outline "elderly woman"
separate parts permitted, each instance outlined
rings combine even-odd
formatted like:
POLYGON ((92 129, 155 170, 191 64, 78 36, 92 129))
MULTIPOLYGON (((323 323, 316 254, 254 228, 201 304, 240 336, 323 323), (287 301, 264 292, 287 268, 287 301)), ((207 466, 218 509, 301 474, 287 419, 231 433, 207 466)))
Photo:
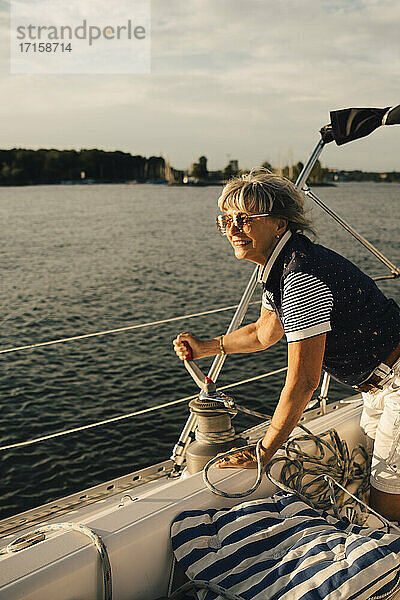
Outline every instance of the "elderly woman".
MULTIPOLYGON (((223 212, 217 221, 219 231, 228 238, 237 259, 251 261, 259 265, 259 280, 263 286, 261 315, 258 320, 229 334, 203 341, 188 333, 180 333, 174 341, 175 352, 182 361, 189 357, 188 344, 194 359, 225 353, 246 353, 266 350, 285 336, 288 344, 288 369, 285 383, 270 425, 262 442, 262 459, 266 464, 287 439, 319 384, 322 368, 344 384, 350 385, 363 393, 364 407, 360 423, 367 435, 375 441, 371 475, 371 505, 389 519, 400 520, 400 447, 389 466, 384 460, 392 455, 400 436, 400 309, 394 301, 385 297, 373 281, 343 256, 311 241, 302 232, 312 231, 304 212, 303 195, 286 179, 261 169, 228 181, 217 203, 223 212)), ((219 466, 246 468, 255 468, 255 458, 252 452, 246 451, 232 456, 219 466)))

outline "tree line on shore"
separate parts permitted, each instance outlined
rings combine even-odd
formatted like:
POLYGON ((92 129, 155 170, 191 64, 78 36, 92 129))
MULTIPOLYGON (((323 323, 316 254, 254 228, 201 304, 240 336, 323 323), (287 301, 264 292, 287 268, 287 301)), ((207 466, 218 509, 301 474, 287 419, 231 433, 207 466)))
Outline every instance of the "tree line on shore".
POLYGON ((162 157, 152 157, 148 158, 119 151, 110 152, 96 149, 70 150, 42 149, 37 150, 23 149, 13 149, 9 150, 0 150, 0 185, 20 185, 95 182, 114 183, 134 180, 139 182, 164 180, 165 162, 162 157))
MULTIPOLYGON (((209 171, 207 167, 207 158, 203 155, 186 171, 174 169, 162 156, 153 156, 149 158, 120 151, 107 151, 96 149, 69 150, 43 149, 36 150, 15 148, 0 151, 0 185, 22 185, 76 183, 120 183, 132 181, 139 182, 165 182, 175 184, 187 183, 200 185, 218 183, 223 183, 233 176, 241 174, 237 160, 230 160, 223 170, 209 171)), ((317 161, 308 179, 310 184, 327 183, 338 181, 375 181, 400 182, 400 172, 385 173, 356 171, 342 171, 325 168, 317 161)), ((273 167, 267 160, 262 166, 295 181, 304 165, 300 162, 280 168, 273 167)))

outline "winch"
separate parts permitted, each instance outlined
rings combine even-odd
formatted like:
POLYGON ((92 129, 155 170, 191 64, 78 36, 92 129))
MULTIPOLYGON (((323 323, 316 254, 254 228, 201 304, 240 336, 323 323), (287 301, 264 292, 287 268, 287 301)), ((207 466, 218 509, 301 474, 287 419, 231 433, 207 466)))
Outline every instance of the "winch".
POLYGON ((209 461, 219 453, 225 452, 236 446, 242 446, 246 444, 246 440, 237 436, 230 420, 237 414, 233 398, 216 391, 216 384, 200 370, 193 360, 189 360, 184 362, 188 371, 201 390, 199 397, 191 401, 189 405, 192 416, 196 418, 197 426, 195 433, 195 440, 188 445, 186 452, 186 466, 190 474, 200 472, 209 461))

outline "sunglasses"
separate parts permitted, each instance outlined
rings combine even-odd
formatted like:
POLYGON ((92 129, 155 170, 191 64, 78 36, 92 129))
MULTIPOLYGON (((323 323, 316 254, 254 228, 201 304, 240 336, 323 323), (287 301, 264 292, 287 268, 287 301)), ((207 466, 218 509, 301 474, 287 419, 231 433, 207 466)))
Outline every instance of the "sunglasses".
POLYGON ((249 215, 242 213, 230 215, 219 215, 216 219, 217 228, 221 235, 226 235, 227 228, 233 225, 240 231, 242 231, 246 228, 250 228, 251 223, 251 219, 259 217, 263 217, 270 216, 272 213, 265 213, 253 215, 249 215))

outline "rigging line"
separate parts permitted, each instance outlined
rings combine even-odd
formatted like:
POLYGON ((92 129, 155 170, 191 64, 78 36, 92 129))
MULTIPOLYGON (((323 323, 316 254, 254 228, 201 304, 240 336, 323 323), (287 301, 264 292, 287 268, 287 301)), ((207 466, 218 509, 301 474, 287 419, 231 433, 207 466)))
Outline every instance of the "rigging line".
MULTIPOLYGON (((108 330, 60 339, 51 341, 41 342, 23 346, 16 347, 0 350, 0 354, 10 353, 16 351, 30 349, 57 344, 71 341, 75 341, 98 336, 123 332, 130 330, 157 325, 201 316, 225 311, 234 309, 238 307, 238 304, 225 307, 181 316, 150 322, 108 330)), ((254 301, 249 304, 260 304, 262 301, 254 301)))
MULTIPOLYGON (((107 419, 94 423, 47 435, 37 438, 21 442, 11 444, 0 447, 0 451, 31 445, 36 443, 54 438, 61 437, 73 433, 111 423, 147 413, 152 412, 188 401, 197 398, 199 394, 195 394, 159 405, 143 409, 130 413, 107 419)), ((280 373, 288 369, 284 367, 273 371, 220 387, 217 389, 220 391, 235 387, 280 373)))

